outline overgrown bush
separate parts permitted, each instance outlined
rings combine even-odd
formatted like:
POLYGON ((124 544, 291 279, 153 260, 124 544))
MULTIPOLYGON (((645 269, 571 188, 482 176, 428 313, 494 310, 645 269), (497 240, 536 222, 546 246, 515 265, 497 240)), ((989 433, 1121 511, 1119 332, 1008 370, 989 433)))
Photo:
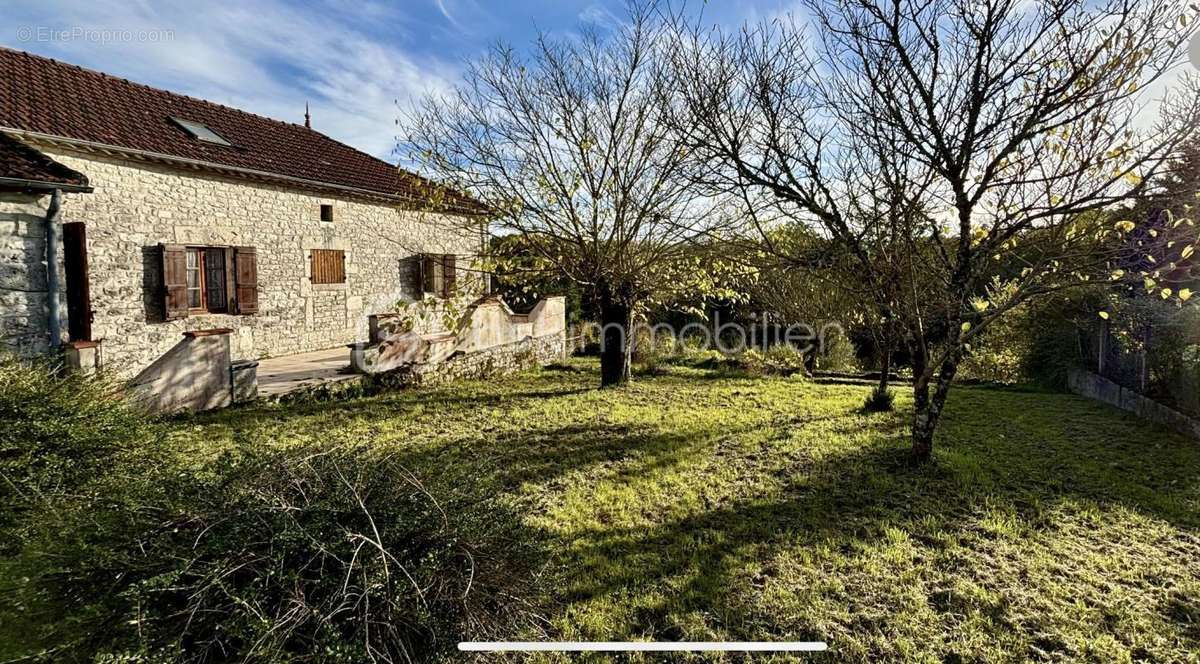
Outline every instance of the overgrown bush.
POLYGON ((1103 307, 1104 300, 1095 291, 1083 289, 1058 293, 1028 302, 1012 310, 991 325, 972 347, 959 368, 959 378, 983 380, 1007 383, 1032 383, 1051 388, 1065 389, 1068 371, 1085 364, 1085 358, 1081 355, 1083 339, 1091 335, 1099 319, 1094 312, 1103 307))
POLYGON ((68 511, 43 530, 46 537, 27 553, 22 565, 32 580, 23 597, 48 599, 77 629, 67 649, 82 656, 103 652, 124 657, 162 655, 173 661, 424 661, 449 652, 461 637, 486 638, 517 627, 528 614, 539 557, 513 512, 491 503, 473 503, 443 492, 440 496, 411 474, 399 458, 362 449, 312 447, 281 452, 257 452, 243 458, 226 457, 210 472, 153 473, 121 494, 114 493, 68 511))
POLYGON ((858 361, 853 343, 842 333, 831 333, 824 338, 821 351, 814 356, 814 367, 819 370, 841 372, 855 372, 861 369, 858 361))
POLYGON ((680 354, 678 346, 674 337, 668 334, 654 335, 647 329, 639 328, 632 350, 632 361, 638 373, 649 375, 655 375, 663 373, 667 364, 672 361, 680 354))
POLYGON ((9 553, 19 544, 23 522, 34 511, 63 492, 75 491, 83 478, 109 465, 116 457, 146 447, 154 429, 141 412, 122 399, 119 384, 104 379, 64 374, 50 362, 21 360, 0 352, 0 503, 0 529, 9 535, 0 539, 0 554, 9 553))
POLYGON ((889 390, 876 386, 866 398, 863 405, 863 409, 867 412, 888 412, 894 409, 894 394, 889 390))
MULTIPOLYGON (((102 381, 41 376, 41 367, 5 363, 2 369, 16 391, 3 390, 5 471, 39 492, 22 517, 3 524, 2 539, 12 542, 0 580, 0 623, 20 621, 30 627, 20 638, 30 647, 45 647, 43 661, 185 661, 392 662, 429 661, 451 651, 458 640, 510 635, 531 623, 542 556, 512 508, 498 498, 482 502, 417 478, 404 458, 363 447, 316 445, 286 449, 250 448, 209 461, 190 461, 146 433, 154 426, 120 401, 102 381), (28 440, 33 451, 19 449, 19 440, 28 440)), ((0 631, 11 642, 12 627, 0 631)))
POLYGON ((744 352, 737 358, 739 368, 752 373, 767 375, 788 375, 803 374, 805 370, 805 355, 793 346, 786 344, 778 344, 768 348, 765 352, 758 349, 751 349, 744 352))

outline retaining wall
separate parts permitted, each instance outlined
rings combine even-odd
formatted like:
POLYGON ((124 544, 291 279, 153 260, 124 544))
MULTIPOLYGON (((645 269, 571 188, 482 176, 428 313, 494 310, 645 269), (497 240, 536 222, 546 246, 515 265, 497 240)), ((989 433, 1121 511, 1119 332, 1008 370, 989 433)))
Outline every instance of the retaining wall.
POLYGON ((1068 375, 1068 388, 1074 393, 1097 400, 1136 414, 1143 419, 1159 424, 1196 438, 1200 439, 1200 422, 1094 373, 1081 370, 1071 370, 1068 375))

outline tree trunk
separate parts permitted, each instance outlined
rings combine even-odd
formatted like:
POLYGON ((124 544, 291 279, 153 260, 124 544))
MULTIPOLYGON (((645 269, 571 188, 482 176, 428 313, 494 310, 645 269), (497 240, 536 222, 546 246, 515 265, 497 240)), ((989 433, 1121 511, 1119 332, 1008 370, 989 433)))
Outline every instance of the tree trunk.
POLYGON ((911 455, 914 462, 923 463, 931 460, 933 445, 933 438, 936 427, 936 417, 931 406, 928 379, 924 377, 919 377, 914 383, 914 405, 912 429, 912 440, 911 455))
POLYGON ((880 376, 877 391, 882 394, 887 391, 889 387, 890 373, 891 368, 892 352, 890 347, 885 347, 881 349, 880 368, 880 376))
POLYGON ((914 412, 912 430, 912 444, 911 453, 914 463, 924 463, 931 460, 936 429, 961 357, 955 353, 944 361, 936 377, 936 387, 931 391, 932 372, 926 376, 924 371, 914 382, 914 412))
POLYGON ((631 374, 632 324, 632 306, 609 299, 605 299, 600 302, 601 344, 600 360, 601 368, 601 387, 617 386, 628 382, 631 374))

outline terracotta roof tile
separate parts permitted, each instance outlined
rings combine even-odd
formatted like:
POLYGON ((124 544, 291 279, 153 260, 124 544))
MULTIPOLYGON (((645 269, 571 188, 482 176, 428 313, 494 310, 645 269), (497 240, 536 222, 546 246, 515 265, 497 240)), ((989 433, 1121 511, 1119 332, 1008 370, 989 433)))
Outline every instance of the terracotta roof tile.
MULTIPOLYGON (((431 182, 301 125, 279 121, 215 103, 158 89, 48 58, 0 47, 0 127, 102 144, 241 169, 245 169, 422 201, 428 201, 431 182), (228 147, 198 140, 174 122, 171 117, 202 123, 233 144, 228 147)), ((482 213, 481 205, 466 196, 455 194, 443 198, 456 211, 482 213)))
POLYGON ((88 181, 84 175, 54 160, 37 150, 0 132, 0 180, 8 179, 41 183, 67 185, 78 187, 87 187, 88 181))

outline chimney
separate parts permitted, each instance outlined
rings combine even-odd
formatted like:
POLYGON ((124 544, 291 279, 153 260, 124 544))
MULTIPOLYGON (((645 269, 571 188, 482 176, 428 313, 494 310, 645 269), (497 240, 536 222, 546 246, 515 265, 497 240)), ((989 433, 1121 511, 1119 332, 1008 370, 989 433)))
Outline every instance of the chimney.
POLYGON ((306 102, 305 109, 305 116, 304 114, 305 121, 304 123, 306 128, 311 128, 311 121, 309 111, 309 107, 308 102, 306 102))

